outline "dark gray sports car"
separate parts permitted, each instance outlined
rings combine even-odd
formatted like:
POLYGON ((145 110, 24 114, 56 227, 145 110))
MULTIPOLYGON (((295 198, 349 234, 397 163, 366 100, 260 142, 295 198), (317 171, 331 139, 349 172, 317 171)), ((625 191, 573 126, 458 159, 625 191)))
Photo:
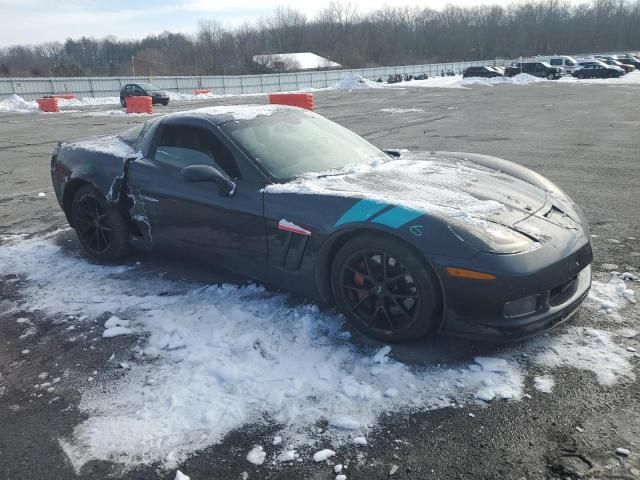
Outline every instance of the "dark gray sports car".
POLYGON ((217 107, 161 116, 118 135, 60 144, 53 153, 51 171, 56 195, 85 252, 96 259, 112 261, 125 255, 131 247, 186 255, 316 300, 335 304, 356 328, 383 341, 401 341, 439 332, 496 340, 517 340, 545 331, 571 317, 590 290, 592 253, 587 222, 577 205, 558 187, 537 173, 499 158, 465 153, 382 151, 350 131, 314 113, 292 107, 262 106, 217 107))

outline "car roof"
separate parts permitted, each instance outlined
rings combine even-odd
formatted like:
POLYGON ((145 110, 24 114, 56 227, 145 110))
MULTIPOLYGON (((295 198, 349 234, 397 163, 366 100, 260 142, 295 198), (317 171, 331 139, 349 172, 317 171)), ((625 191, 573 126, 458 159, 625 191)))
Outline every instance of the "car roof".
POLYGON ((279 113, 288 112, 311 113, 310 111, 300 108, 291 106, 274 104, 246 104, 242 105, 227 105, 207 107, 169 114, 166 119, 176 119, 182 117, 194 117, 205 118, 215 124, 220 125, 233 121, 245 121, 252 120, 261 116, 271 116, 279 113))

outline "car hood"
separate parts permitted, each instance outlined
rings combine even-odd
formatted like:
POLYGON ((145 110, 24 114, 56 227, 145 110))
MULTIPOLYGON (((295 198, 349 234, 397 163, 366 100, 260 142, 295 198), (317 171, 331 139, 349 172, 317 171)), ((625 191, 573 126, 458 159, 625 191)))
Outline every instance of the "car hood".
MULTIPOLYGON (((377 160, 367 164, 359 164, 340 170, 304 176, 286 183, 271 185, 265 189, 269 193, 289 193, 345 196, 360 199, 364 198, 399 206, 448 219, 456 219, 470 221, 477 219, 487 220, 513 227, 517 223, 543 209, 547 206, 548 192, 544 187, 474 160, 482 158, 493 158, 450 152, 409 152, 396 159, 377 160)), ((507 161, 496 159, 506 165, 511 165, 518 169, 529 171, 507 161)))

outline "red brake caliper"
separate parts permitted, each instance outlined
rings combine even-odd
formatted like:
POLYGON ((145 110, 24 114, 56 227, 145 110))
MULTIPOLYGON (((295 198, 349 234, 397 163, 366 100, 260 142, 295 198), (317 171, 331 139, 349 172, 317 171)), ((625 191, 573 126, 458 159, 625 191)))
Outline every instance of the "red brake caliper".
MULTIPOLYGON (((359 287, 360 287, 364 286, 365 282, 365 280, 363 276, 359 273, 354 273, 354 284, 359 287)), ((358 300, 362 300, 367 296, 366 292, 362 290, 358 290, 357 292, 358 300)))

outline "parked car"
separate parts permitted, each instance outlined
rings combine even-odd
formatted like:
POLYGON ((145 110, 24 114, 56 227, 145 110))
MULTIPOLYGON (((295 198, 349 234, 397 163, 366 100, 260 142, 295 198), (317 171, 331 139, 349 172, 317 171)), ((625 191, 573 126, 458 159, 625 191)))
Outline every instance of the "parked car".
POLYGON ((640 69, 640 60, 634 56, 628 55, 617 55, 612 58, 622 63, 634 66, 636 69, 640 69))
POLYGON ((518 74, 523 73, 538 77, 545 78, 550 80, 559 79, 564 74, 564 70, 560 67, 553 67, 547 63, 543 62, 516 62, 505 69, 505 76, 511 77, 518 74))
POLYGON ((576 61, 573 57, 564 55, 556 55, 552 56, 537 56, 528 61, 544 62, 554 67, 559 67, 564 69, 566 73, 571 73, 576 67, 576 61))
POLYGON ((598 59, 603 63, 610 66, 616 66, 623 69, 626 73, 630 73, 636 69, 633 65, 621 63, 621 62, 611 57, 599 57, 598 59))
POLYGON ((572 73, 572 76, 580 79, 589 78, 619 78, 625 74, 624 70, 615 66, 610 66, 598 61, 592 62, 580 62, 581 66, 572 73))
POLYGON ((569 319, 589 293, 591 279, 592 250, 587 222, 579 207, 554 183, 521 165, 485 155, 441 152, 417 153, 383 152, 356 134, 308 110, 278 105, 217 106, 158 117, 117 135, 57 145, 51 159, 51 175, 56 196, 85 253, 98 261, 113 261, 124 256, 131 247, 191 256, 202 264, 211 264, 339 308, 354 327, 382 341, 403 341, 441 332, 481 339, 516 340, 545 331, 569 319))
POLYGON ((123 86, 120 92, 120 102, 123 108, 126 106, 126 97, 137 96, 148 96, 152 98, 152 103, 157 104, 168 105, 170 98, 167 92, 150 83, 137 83, 135 84, 127 84, 123 86))
POLYGON ((463 78, 474 77, 479 77, 488 78, 502 76, 499 72, 492 67, 488 66, 473 66, 466 68, 463 72, 463 78))

